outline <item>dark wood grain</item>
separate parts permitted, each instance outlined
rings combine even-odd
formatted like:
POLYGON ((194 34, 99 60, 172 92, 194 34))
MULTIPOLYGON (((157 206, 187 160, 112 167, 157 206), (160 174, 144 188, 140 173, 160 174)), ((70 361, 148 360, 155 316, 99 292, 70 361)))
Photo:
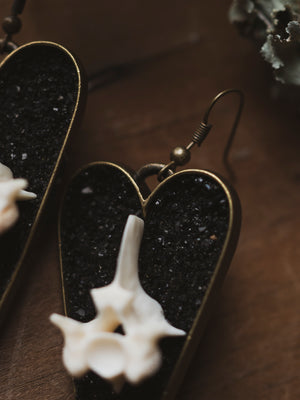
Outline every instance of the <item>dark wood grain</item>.
MULTIPOLYGON (((300 268, 299 228, 300 176, 299 154, 300 136, 300 119, 288 106, 270 100, 271 80, 267 69, 253 44, 239 37, 227 21, 227 9, 229 2, 211 0, 208 5, 200 5, 199 21, 200 41, 142 62, 132 67, 131 73, 110 85, 91 93, 82 130, 74 139, 69 152, 66 177, 84 163, 96 160, 108 160, 125 163, 135 168, 151 161, 167 162, 170 148, 188 142, 211 98, 219 91, 229 87, 241 88, 246 94, 246 105, 232 153, 232 163, 237 175, 236 187, 241 199, 243 211, 242 231, 239 245, 217 306, 178 396, 178 400, 254 400, 292 400, 300 398, 300 268)), ((62 339, 57 330, 50 325, 47 317, 53 312, 62 312, 55 218, 48 218, 35 241, 35 248, 27 262, 27 273, 6 323, 1 332, 0 349, 0 398, 17 400, 58 399, 73 399, 71 383, 61 364, 62 339)), ((212 114, 213 130, 204 145, 193 153, 191 167, 212 169, 227 175, 221 164, 221 154, 233 118, 236 100, 227 98, 212 114)))

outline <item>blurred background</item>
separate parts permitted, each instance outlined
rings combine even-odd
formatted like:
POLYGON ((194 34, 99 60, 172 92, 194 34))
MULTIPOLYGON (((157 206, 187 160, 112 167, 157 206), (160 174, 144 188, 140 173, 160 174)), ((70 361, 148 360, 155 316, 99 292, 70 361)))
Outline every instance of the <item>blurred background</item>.
MULTIPOLYGON (((291 102, 272 100, 273 78, 271 68, 262 60, 257 44, 240 36, 227 18, 231 1, 162 0, 149 2, 133 0, 121 1, 45 1, 29 0, 22 15, 23 29, 14 39, 21 44, 34 40, 56 41, 73 50, 79 57, 93 83, 100 81, 89 94, 86 111, 80 130, 71 140, 67 157, 66 177, 87 162, 99 160, 118 162, 137 168, 149 162, 168 162, 170 150, 176 145, 187 145, 211 100, 220 91, 232 87, 243 90, 247 100, 231 153, 231 162, 237 176, 235 186, 242 203, 243 217, 240 241, 217 305, 178 396, 178 400, 254 400, 294 400, 300 398, 300 302, 299 233, 300 167, 299 163, 300 119, 291 102)), ((35 249, 28 259, 27 274, 0 337, 0 399, 74 399, 71 383, 61 364, 62 338, 47 320, 51 312, 62 312, 62 305, 56 229, 56 209, 52 207, 44 229, 35 241, 35 249)), ((227 175, 221 162, 222 154, 237 109, 237 98, 229 97, 219 104, 211 115, 212 131, 201 148, 194 151, 189 167, 209 169, 227 175)), ((0 18, 10 15, 11 1, 0 1, 0 18)))

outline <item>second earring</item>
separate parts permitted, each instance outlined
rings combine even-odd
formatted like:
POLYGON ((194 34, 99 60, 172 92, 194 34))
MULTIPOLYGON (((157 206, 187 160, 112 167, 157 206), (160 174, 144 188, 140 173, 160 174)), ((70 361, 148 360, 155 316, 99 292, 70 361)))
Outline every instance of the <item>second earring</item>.
MULTIPOLYGON (((86 400, 95 399, 173 399, 206 323, 209 312, 236 248, 240 227, 240 205, 236 192, 221 176, 206 170, 191 169, 175 172, 176 167, 189 161, 191 148, 201 144, 211 127, 208 122, 209 113, 218 99, 229 93, 238 93, 241 98, 238 114, 230 136, 229 144, 226 149, 225 160, 236 129, 243 103, 243 96, 238 90, 229 90, 221 93, 214 99, 192 141, 187 147, 176 148, 171 154, 170 164, 148 164, 137 172, 110 162, 96 162, 85 167, 78 172, 68 187, 61 211, 59 228, 61 269, 64 292, 65 311, 67 316, 82 323, 86 323, 94 319, 96 312, 90 291, 113 283, 123 231, 128 217, 132 214, 144 219, 144 232, 141 244, 138 262, 140 284, 144 291, 161 306, 165 318, 181 335, 161 340, 163 359, 162 365, 152 377, 144 380, 137 386, 126 383, 121 385, 115 384, 118 394, 112 394, 112 388, 100 373, 96 374, 97 368, 75 382, 78 399, 86 400), (153 174, 157 175, 160 183, 152 192, 146 187, 145 178, 153 174)), ((127 334, 126 325, 116 332, 127 334)))

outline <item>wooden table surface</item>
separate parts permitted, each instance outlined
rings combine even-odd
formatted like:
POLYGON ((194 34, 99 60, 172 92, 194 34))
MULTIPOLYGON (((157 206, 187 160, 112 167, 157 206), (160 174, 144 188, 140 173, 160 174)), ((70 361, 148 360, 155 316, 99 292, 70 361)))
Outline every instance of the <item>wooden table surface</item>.
MULTIPOLYGON (((236 187, 241 200, 243 212, 242 231, 238 247, 219 300, 178 395, 178 400, 265 400, 295 400, 300 398, 300 276, 299 191, 300 175, 299 153, 300 141, 300 118, 285 104, 270 100, 271 77, 254 44, 240 37, 227 20, 227 9, 229 2, 210 1, 211 7, 204 6, 200 18, 199 38, 193 43, 176 47, 168 52, 133 65, 126 74, 114 82, 91 93, 81 131, 73 138, 69 152, 66 176, 85 163, 97 160, 106 160, 125 163, 135 168, 152 161, 167 162, 170 149, 177 145, 187 144, 212 97, 225 88, 234 87, 242 89, 246 97, 246 104, 231 156, 232 163, 237 175, 236 187)), ((52 312, 62 312, 62 304, 58 258, 56 227, 56 208, 52 206, 50 213, 35 240, 35 247, 27 261, 27 273, 1 332, 0 343, 0 400, 59 400, 74 399, 70 379, 62 367, 61 359, 62 339, 60 333, 47 320, 52 312)), ((189 167, 211 169, 227 175, 221 163, 222 152, 234 115, 237 100, 229 98, 217 107, 212 116, 214 127, 204 145, 194 153, 189 167)))

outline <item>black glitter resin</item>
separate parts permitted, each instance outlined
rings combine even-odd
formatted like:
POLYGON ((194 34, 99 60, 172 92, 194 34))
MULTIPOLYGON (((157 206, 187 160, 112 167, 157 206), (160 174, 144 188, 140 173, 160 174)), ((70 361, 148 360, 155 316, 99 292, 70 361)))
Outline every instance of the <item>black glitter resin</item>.
MULTIPOLYGON (((227 195, 218 181, 207 174, 195 172, 177 174, 161 186, 150 199, 146 207, 145 228, 140 252, 139 269, 140 279, 145 290, 162 305, 166 317, 172 325, 189 332, 208 287, 221 253, 228 230, 230 210, 227 195)), ((91 288, 100 287, 108 284, 113 280, 122 233, 129 214, 143 215, 139 197, 132 181, 124 172, 115 166, 98 163, 80 172, 72 182, 67 191, 61 217, 61 250, 67 315, 84 323, 96 316, 89 292, 91 288)), ((83 378, 75 381, 77 400, 110 400, 114 399, 133 400, 160 400, 162 396, 185 342, 185 337, 163 339, 160 344, 163 351, 163 365, 157 374, 134 388, 126 383, 120 394, 113 393, 111 386, 93 373, 89 373, 83 378)))
POLYGON ((45 43, 35 43, 20 49, 7 60, 0 70, 0 162, 12 169, 15 178, 21 177, 27 179, 29 183, 28 190, 37 194, 37 199, 19 203, 20 218, 16 224, 0 237, 1 266, 0 271, 0 300, 3 295, 11 279, 23 251, 56 164, 72 118, 74 113, 79 89, 79 80, 77 68, 72 58, 61 48, 45 43))

